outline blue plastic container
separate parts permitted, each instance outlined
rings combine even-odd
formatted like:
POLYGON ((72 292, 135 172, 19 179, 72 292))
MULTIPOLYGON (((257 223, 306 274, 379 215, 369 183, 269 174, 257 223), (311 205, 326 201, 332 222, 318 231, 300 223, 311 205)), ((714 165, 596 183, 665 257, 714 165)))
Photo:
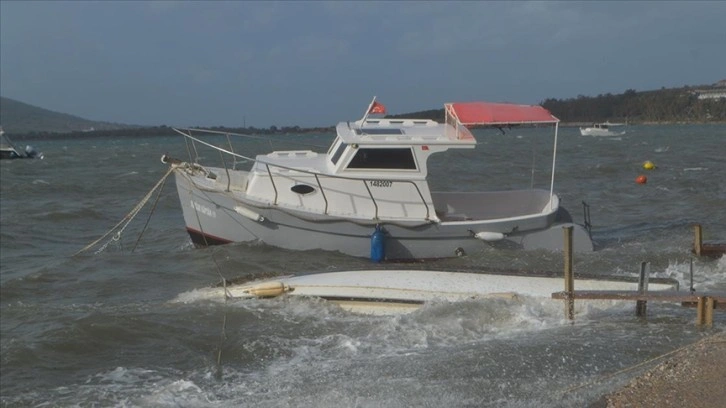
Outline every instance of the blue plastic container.
POLYGON ((371 236, 371 253, 370 257, 373 262, 380 262, 384 260, 385 256, 385 233, 378 224, 375 230, 371 236))

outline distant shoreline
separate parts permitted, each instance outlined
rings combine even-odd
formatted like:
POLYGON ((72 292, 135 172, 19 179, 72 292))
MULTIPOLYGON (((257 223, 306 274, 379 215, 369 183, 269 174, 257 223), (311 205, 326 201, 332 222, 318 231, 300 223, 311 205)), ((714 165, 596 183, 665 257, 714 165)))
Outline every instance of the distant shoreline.
MULTIPOLYGON (((38 132, 14 134, 6 131, 7 136, 16 141, 25 140, 81 139, 88 139, 106 137, 150 137, 173 136, 179 135, 170 127, 163 126, 159 127, 150 127, 128 128, 109 130, 81 131, 60 133, 52 132, 38 132)), ((329 133, 334 134, 335 130, 334 125, 329 127, 303 128, 298 127, 284 128, 273 130, 267 129, 210 127, 210 129, 225 131, 232 133, 255 135, 271 135, 269 136, 296 134, 312 134, 329 133)), ((648 126, 671 125, 726 125, 726 121, 715 121, 711 122, 643 122, 626 124, 623 126, 648 126)), ((575 128, 592 125, 594 122, 560 122, 559 128, 575 128)))

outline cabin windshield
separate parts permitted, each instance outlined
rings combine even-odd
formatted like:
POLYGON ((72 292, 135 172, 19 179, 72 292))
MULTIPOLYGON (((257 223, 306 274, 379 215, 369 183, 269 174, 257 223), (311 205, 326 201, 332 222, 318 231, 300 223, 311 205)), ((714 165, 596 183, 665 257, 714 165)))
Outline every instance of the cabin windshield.
POLYGON ((333 146, 334 152, 331 156, 331 161, 335 166, 348 145, 347 144, 343 142, 338 138, 334 144, 333 146), (337 144, 337 148, 335 147, 337 144))
POLYGON ((416 170, 417 168, 415 159, 411 148, 360 148, 348 165, 346 169, 386 169, 409 170, 416 170))

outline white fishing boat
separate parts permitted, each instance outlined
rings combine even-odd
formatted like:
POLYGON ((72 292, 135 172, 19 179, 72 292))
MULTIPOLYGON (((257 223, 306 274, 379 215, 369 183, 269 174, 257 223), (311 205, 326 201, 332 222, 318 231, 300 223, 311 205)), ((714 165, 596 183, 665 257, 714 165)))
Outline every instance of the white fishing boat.
POLYGON ((617 136, 625 134, 625 130, 621 130, 624 124, 618 123, 614 123, 606 122, 604 123, 596 123, 589 127, 580 127, 580 132, 582 136, 617 136))
POLYGON ((26 146, 25 151, 17 149, 7 136, 5 134, 2 128, 0 126, 0 159, 17 159, 28 158, 43 159, 44 157, 43 153, 39 152, 30 145, 26 146))
MULTIPOLYGON (((304 275, 280 277, 237 284, 229 283, 182 293, 174 301, 179 302, 242 300, 256 298, 296 297, 320 299, 332 302, 345 310, 356 313, 384 315, 412 312, 427 303, 444 302, 456 302, 494 297, 512 299, 524 297, 551 298, 553 293, 564 291, 564 277, 541 273, 537 275, 511 272, 478 272, 395 269, 375 269, 316 273, 304 275)), ((638 291, 638 279, 627 277, 593 277, 575 276, 574 287, 578 290, 638 291)), ((647 291, 677 291, 679 287, 677 280, 651 278, 648 283, 647 291)))
MULTIPOLYGON (((541 106, 473 102, 445 104, 445 124, 430 120, 371 118, 371 113, 385 113, 385 107, 373 99, 361 120, 336 125, 336 136, 327 152, 319 153, 309 150, 275 151, 252 158, 234 151, 228 133, 201 129, 174 129, 184 136, 190 157, 186 162, 163 155, 162 162, 172 165, 187 231, 196 245, 259 241, 274 246, 296 250, 324 249, 361 257, 371 257, 374 261, 454 257, 491 247, 557 250, 562 248, 564 226, 574 227, 574 251, 593 251, 589 230, 574 222, 554 191, 558 120, 541 106), (468 126, 501 128, 522 125, 545 126, 553 131, 552 168, 548 188, 475 192, 431 191, 428 182, 428 160, 431 155, 457 149, 472 149, 478 143, 468 126), (198 163, 202 148, 213 149, 208 158, 222 158, 217 166, 198 163), (248 170, 238 170, 236 164, 245 161, 252 165, 248 170), (225 142, 223 147, 210 142, 209 135, 225 142)), ((450 174, 451 182, 457 181, 457 174, 450 174)))

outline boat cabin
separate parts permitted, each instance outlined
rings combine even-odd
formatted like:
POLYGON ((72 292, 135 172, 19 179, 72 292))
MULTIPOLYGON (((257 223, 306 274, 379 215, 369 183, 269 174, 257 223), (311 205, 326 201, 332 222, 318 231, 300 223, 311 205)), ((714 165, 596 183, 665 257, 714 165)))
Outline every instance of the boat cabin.
POLYGON ((363 121, 339 123, 336 128, 337 136, 328 153, 328 168, 331 174, 348 175, 385 175, 394 179, 426 178, 427 172, 426 164, 428 157, 434 153, 442 152, 452 148, 473 148, 477 144, 474 138, 468 131, 465 137, 456 138, 453 129, 447 130, 452 125, 444 124, 429 120, 393 119, 367 119, 363 121))
POLYGON ((435 216, 430 192, 426 181, 428 156, 454 148, 475 148, 476 140, 467 129, 457 132, 453 125, 429 120, 399 119, 364 119, 353 122, 341 122, 336 127, 336 136, 327 153, 321 154, 311 151, 279 151, 257 156, 255 165, 249 175, 246 193, 258 200, 266 200, 277 205, 300 209, 331 215, 339 214, 348 218, 359 216, 366 219, 379 218, 430 220, 435 216), (278 188, 284 184, 287 188, 278 188))
MULTIPOLYGON (((257 202, 314 214, 351 218, 425 222, 440 221, 436 214, 443 211, 435 209, 435 202, 426 180, 428 172, 427 161, 432 154, 454 149, 470 149, 475 147, 477 142, 467 126, 484 124, 490 126, 532 123, 556 123, 557 119, 539 106, 477 103, 445 104, 446 120, 444 124, 431 120, 407 119, 363 119, 353 122, 341 122, 336 127, 336 138, 325 155, 308 150, 290 151, 277 151, 257 156, 245 183, 234 183, 243 186, 244 195, 257 202)), ((544 199, 549 201, 551 194, 544 199)))

